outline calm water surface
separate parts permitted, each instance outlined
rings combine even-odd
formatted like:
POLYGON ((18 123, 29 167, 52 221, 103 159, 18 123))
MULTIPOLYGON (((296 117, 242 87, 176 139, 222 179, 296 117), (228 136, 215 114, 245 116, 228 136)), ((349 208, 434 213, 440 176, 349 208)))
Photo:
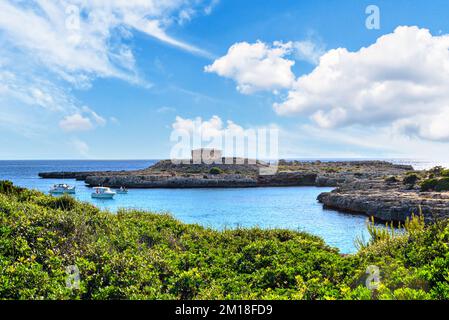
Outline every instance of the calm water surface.
POLYGON ((53 184, 64 182, 76 186, 77 193, 75 198, 92 203, 97 206, 114 212, 121 208, 133 208, 149 210, 159 212, 169 212, 178 219, 187 223, 195 223, 217 229, 243 227, 281 228, 308 232, 321 237, 330 245, 339 248, 342 253, 350 253, 355 252, 354 239, 362 234, 368 238, 365 226, 366 217, 358 215, 345 214, 330 210, 324 210, 316 200, 319 193, 333 190, 329 188, 301 187, 261 188, 215 189, 131 189, 127 195, 116 195, 115 200, 106 200, 90 199, 91 189, 86 187, 83 181, 50 179, 42 179, 37 176, 38 172, 47 171, 86 171, 109 170, 129 170, 145 168, 154 163, 153 160, 99 161, 0 161, 0 179, 8 179, 21 186, 47 192, 53 184))

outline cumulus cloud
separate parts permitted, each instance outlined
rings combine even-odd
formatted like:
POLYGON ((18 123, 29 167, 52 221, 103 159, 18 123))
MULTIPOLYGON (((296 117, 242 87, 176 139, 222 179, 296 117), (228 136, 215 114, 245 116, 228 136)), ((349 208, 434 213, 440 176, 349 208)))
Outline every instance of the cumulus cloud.
POLYGON ((299 77, 288 94, 286 100, 273 106, 280 115, 301 114, 309 115, 318 126, 325 128, 335 128, 353 125, 391 125, 399 130, 427 139, 449 140, 449 132, 442 123, 448 118, 449 100, 449 35, 433 36, 428 30, 415 27, 398 27, 393 33, 382 36, 372 45, 355 52, 342 48, 331 50, 321 57, 319 65, 309 74, 299 77))
POLYGON ((252 127, 246 128, 236 123, 231 120, 223 121, 220 117, 215 115, 208 120, 203 120, 200 116, 192 119, 177 116, 172 126, 172 140, 177 141, 180 137, 184 139, 184 143, 181 157, 188 158, 192 149, 204 147, 222 149, 225 156, 229 156, 248 157, 253 159, 266 157, 269 151, 273 154, 277 152, 277 133, 278 127, 274 125, 263 127, 252 127), (270 145, 270 148, 264 149, 263 141, 270 145), (274 142, 276 147, 272 147, 274 142))
POLYGON ((174 123, 172 124, 172 128, 177 131, 182 131, 187 132, 193 136, 196 135, 201 136, 202 138, 207 140, 215 138, 220 137, 227 133, 238 134, 242 134, 244 131, 243 127, 236 124, 232 121, 228 120, 225 125, 222 120, 219 116, 214 115, 208 120, 203 120, 200 116, 193 119, 184 118, 177 116, 174 123))
POLYGON ((86 107, 82 108, 82 113, 77 113, 70 115, 64 117, 59 123, 59 127, 66 132, 83 131, 88 131, 93 129, 96 125, 100 126, 104 126, 106 124, 106 120, 95 112, 86 107))
POLYGON ((246 42, 236 43, 229 48, 227 54, 215 60, 212 64, 205 67, 205 72, 215 73, 221 76, 234 80, 237 84, 237 90, 244 94, 250 94, 259 91, 276 91, 282 89, 288 89, 292 87, 296 79, 296 77, 292 71, 296 59, 315 64, 319 63, 319 58, 325 53, 324 49, 324 45, 321 41, 306 40, 302 41, 292 41, 284 43, 279 41, 269 44, 259 41, 251 44, 246 42))
POLYGON ((420 115, 417 116, 399 120, 394 123, 394 128, 399 131, 409 136, 414 137, 419 137, 430 140, 439 141, 449 141, 449 107, 448 107, 440 112, 420 115))
POLYGON ((237 82, 237 88, 241 93, 248 94, 264 90, 273 90, 289 88, 293 84, 295 77, 291 69, 295 62, 284 57, 291 53, 292 43, 287 43, 275 42, 272 46, 259 41, 253 44, 245 42, 237 43, 230 47, 226 55, 216 60, 212 64, 205 67, 205 71, 216 73, 221 76, 232 79, 237 82))
POLYGON ((248 94, 257 91, 283 89, 288 94, 272 106, 279 115, 300 115, 309 117, 318 127, 331 129, 357 125, 387 127, 403 134, 432 140, 449 141, 449 131, 445 125, 449 116, 449 35, 432 35, 429 30, 416 27, 401 26, 389 34, 382 36, 373 44, 353 52, 343 48, 332 49, 324 53, 324 47, 318 43, 310 41, 280 43, 276 42, 271 46, 258 42, 252 45, 245 42, 234 44, 225 55, 206 68, 206 72, 213 72, 236 81, 240 92, 248 94), (289 57, 306 60, 317 65, 311 73, 296 77, 291 69, 294 63, 289 57))

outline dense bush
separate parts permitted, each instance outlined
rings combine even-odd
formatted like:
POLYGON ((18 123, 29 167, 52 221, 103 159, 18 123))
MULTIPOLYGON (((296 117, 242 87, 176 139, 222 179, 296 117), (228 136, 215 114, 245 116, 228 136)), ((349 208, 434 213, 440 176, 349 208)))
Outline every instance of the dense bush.
POLYGON ((407 185, 415 185, 419 180, 420 179, 418 175, 414 173, 410 173, 405 176, 403 180, 403 183, 407 185))
POLYGON ((24 191, 24 190, 25 189, 14 186, 12 182, 8 181, 0 181, 0 193, 8 195, 18 195, 24 191))
POLYGON ((439 166, 437 166, 432 168, 427 171, 428 173, 429 178, 442 177, 449 177, 449 169, 439 166))
POLYGON ((390 183, 397 183, 398 181, 398 179, 394 176, 390 176, 385 178, 385 182, 390 183))
POLYGON ((421 191, 436 191, 438 192, 449 191, 449 177, 445 177, 447 178, 436 178, 428 179, 422 182, 421 185, 421 191))
POLYGON ((222 174, 223 172, 220 168, 216 167, 214 167, 210 169, 209 173, 215 175, 222 174))
POLYGON ((449 268, 449 228, 442 222, 426 228, 420 218, 409 221, 404 232, 386 232, 371 225, 372 240, 355 255, 344 256, 317 237, 300 232, 281 230, 244 229, 217 231, 181 223, 167 215, 136 211, 120 211, 116 214, 101 211, 91 205, 79 202, 67 197, 57 198, 26 190, 16 192, 0 193, 0 298, 5 299, 423 299, 449 299, 449 286, 447 276, 449 268), (367 265, 377 264, 381 271, 381 284, 377 290, 371 291, 365 287, 367 265), (80 270, 80 284, 78 289, 67 287, 66 267, 74 265, 80 270))

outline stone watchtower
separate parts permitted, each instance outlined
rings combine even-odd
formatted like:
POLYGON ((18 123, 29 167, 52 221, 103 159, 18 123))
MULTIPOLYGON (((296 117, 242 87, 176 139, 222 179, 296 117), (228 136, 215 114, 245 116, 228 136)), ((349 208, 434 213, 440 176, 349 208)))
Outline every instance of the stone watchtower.
POLYGON ((222 151, 217 149, 209 148, 198 148, 200 149, 195 149, 191 151, 191 155, 193 164, 205 164, 222 163, 222 151))

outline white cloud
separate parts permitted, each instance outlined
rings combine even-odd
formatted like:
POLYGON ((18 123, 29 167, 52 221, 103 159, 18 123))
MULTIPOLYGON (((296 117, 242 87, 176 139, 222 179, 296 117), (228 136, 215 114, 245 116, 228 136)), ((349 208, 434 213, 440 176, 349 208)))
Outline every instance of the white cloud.
MULTIPOLYGON (((213 139, 228 135, 238 137, 247 135, 249 130, 266 129, 276 129, 279 133, 279 158, 337 159, 335 158, 350 159, 362 158, 367 159, 429 159, 434 163, 440 161, 446 163, 449 155, 449 149, 445 148, 443 143, 436 141, 426 141, 419 139, 415 139, 402 135, 397 135, 394 129, 385 127, 380 128, 360 127, 353 127, 334 129, 324 129, 308 124, 281 127, 275 124, 258 127, 246 127, 231 121, 223 121, 219 116, 214 116, 208 119, 177 117, 172 126, 173 131, 188 132, 191 137, 195 137, 200 141, 201 137, 211 144, 203 144, 203 147, 214 147, 223 149, 219 139, 213 139)), ((245 150, 237 148, 235 152, 230 151, 226 152, 226 156, 245 154, 245 150)), ((190 145, 184 149, 186 150, 183 158, 188 158, 190 154, 190 145)))
POLYGON ((60 128, 67 132, 78 131, 87 131, 93 129, 94 126, 89 118, 85 117, 80 114, 75 114, 64 117, 59 124, 60 128))
POLYGON ((205 72, 214 72, 221 76, 235 80, 237 83, 237 88, 241 93, 248 94, 264 90, 273 90, 288 88, 293 84, 295 77, 291 69, 295 61, 283 58, 291 53, 292 43, 284 44, 280 42, 276 42, 271 46, 259 41, 253 44, 245 42, 237 43, 230 47, 226 55, 214 61, 213 64, 205 67, 205 72))
POLYGON ((257 128, 246 128, 246 129, 242 126, 237 124, 231 120, 227 120, 225 123, 219 116, 215 115, 208 120, 203 120, 200 116, 193 119, 184 118, 177 116, 174 123, 171 125, 174 130, 189 132, 192 136, 195 135, 201 136, 204 139, 212 139, 222 137, 225 135, 237 136, 241 136, 245 135, 247 130, 253 130, 257 128))
POLYGON ((373 44, 354 52, 342 48, 334 49, 324 53, 324 47, 321 42, 310 40, 283 43, 277 42, 270 46, 260 42, 249 44, 245 42, 234 44, 226 54, 204 69, 208 72, 213 72, 236 81, 238 91, 247 94, 262 90, 277 92, 276 88, 288 90, 287 96, 273 106, 278 115, 299 115, 306 116, 320 128, 337 128, 355 126, 383 127, 393 129, 400 133, 425 139, 441 141, 449 141, 449 130, 445 124, 449 119, 449 39, 449 35, 433 36, 428 29, 403 26, 397 28, 394 32, 381 37, 373 44), (293 61, 286 58, 292 57, 318 64, 311 73, 296 77, 292 72, 293 61))
POLYGON ((319 126, 325 128, 335 128, 354 125, 383 126, 391 126, 426 139, 449 140, 449 132, 442 123, 448 118, 449 96, 449 35, 433 36, 428 30, 415 27, 398 27, 393 33, 382 36, 372 45, 353 53, 343 48, 331 50, 321 57, 319 65, 309 74, 299 77, 285 100, 274 105, 275 110, 282 115, 300 114, 309 116, 319 126))
POLYGON ((131 1, 115 0, 67 0, 55 1, 35 0, 25 1, 5 0, 0 2, 0 108, 5 109, 12 105, 17 106, 15 119, 20 118, 25 119, 30 107, 34 109, 38 107, 44 108, 47 114, 52 112, 60 114, 59 119, 65 128, 72 128, 71 124, 77 121, 80 128, 89 128, 86 119, 91 122, 92 126, 103 125, 107 122, 93 110, 86 111, 70 92, 72 88, 88 89, 95 78, 117 78, 146 87, 152 86, 140 75, 129 41, 133 35, 132 31, 142 32, 165 43, 198 55, 209 56, 209 53, 195 46, 169 36, 166 30, 181 16, 188 17, 180 12, 188 13, 189 20, 199 14, 204 14, 204 9, 214 0, 135 0, 131 1))
POLYGON ((3 70, 0 70, 0 104, 11 104, 12 101, 19 101, 24 104, 37 106, 45 109, 49 111, 60 112, 69 109, 76 109, 74 100, 67 94, 65 90, 52 82, 34 74, 32 69, 25 75, 25 70, 28 65, 25 61, 20 67, 12 66, 0 65, 3 70))
POLYGON ((167 34, 161 26, 161 21, 154 20, 152 21, 144 20, 139 17, 130 16, 127 22, 135 29, 148 34, 157 39, 171 45, 192 53, 197 55, 202 56, 209 58, 213 55, 204 50, 171 37, 167 34))
POLYGON ((104 0, 88 1, 82 0, 46 1, 36 0, 25 3, 13 1, 0 1, 0 27, 9 46, 30 52, 30 58, 36 59, 59 74, 63 78, 74 83, 84 84, 94 77, 116 77, 131 81, 139 81, 136 77, 135 59, 129 47, 122 43, 121 39, 131 37, 129 30, 136 29, 169 44, 199 55, 209 55, 205 51, 169 36, 164 29, 170 25, 171 18, 177 15, 177 11, 188 12, 193 17, 198 1, 176 0, 158 1, 154 0, 140 1, 108 1, 104 0))
POLYGON ((305 40, 304 41, 292 42, 293 46, 295 58, 299 60, 303 60, 315 65, 319 63, 320 58, 325 52, 325 48, 324 44, 319 41, 305 40))
MULTIPOLYGON (((191 149, 203 147, 222 149, 225 156, 234 156, 254 158, 258 155, 262 158, 267 155, 263 152, 275 152, 275 149, 269 150, 259 149, 263 144, 257 145, 262 142, 256 139, 266 139, 266 143, 271 143, 270 139, 270 135, 274 130, 278 130, 278 126, 272 125, 261 127, 244 127, 230 120, 224 122, 220 117, 215 115, 208 120, 204 120, 200 117, 190 119, 177 116, 172 126, 172 137, 175 141, 180 137, 184 137, 188 136, 187 143, 183 148, 184 153, 182 157, 189 157, 191 149), (257 135, 265 133, 264 137, 257 135)), ((274 141, 277 146, 278 141, 274 141)))
POLYGON ((106 119, 96 113, 96 112, 85 106, 82 109, 83 113, 87 114, 97 125, 102 126, 106 125, 106 119))
MULTIPOLYGON (((109 38, 108 27, 102 23, 90 23, 84 22, 79 29, 68 28, 69 15, 64 11, 70 3, 63 1, 57 3, 44 1, 32 2, 25 6, 7 1, 2 1, 0 5, 0 28, 4 33, 4 37, 10 47, 28 52, 31 60, 44 65, 66 80, 75 83, 83 84, 94 76, 101 76, 108 77, 112 76, 126 78, 126 74, 120 70, 120 59, 116 59, 116 65, 112 61, 112 57, 120 57, 121 46, 117 51, 110 51, 106 42, 109 38)), ((125 55, 125 66, 130 64, 125 55)))
POLYGON ((102 126, 106 125, 107 120, 100 116, 95 112, 87 107, 83 107, 80 112, 65 116, 59 123, 59 127, 66 132, 83 131, 88 131, 93 129, 97 126, 102 126))
POLYGON ((301 60, 314 64, 318 64, 320 56, 325 53, 324 46, 321 41, 306 40, 302 41, 290 42, 285 43, 277 41, 271 45, 260 41, 252 44, 245 42, 236 43, 230 47, 226 55, 215 60, 212 64, 205 67, 205 72, 213 72, 223 77, 233 79, 237 84, 237 90, 244 94, 250 94, 259 91, 271 91, 276 92, 280 89, 288 89, 292 87, 296 78, 294 74, 291 70, 295 63, 292 59, 301 60))
POLYGON ((433 113, 427 114, 419 115, 401 120, 394 123, 394 128, 403 133, 412 137, 419 137, 430 140, 439 141, 449 141, 449 106, 444 110, 439 113, 431 114, 433 113))

